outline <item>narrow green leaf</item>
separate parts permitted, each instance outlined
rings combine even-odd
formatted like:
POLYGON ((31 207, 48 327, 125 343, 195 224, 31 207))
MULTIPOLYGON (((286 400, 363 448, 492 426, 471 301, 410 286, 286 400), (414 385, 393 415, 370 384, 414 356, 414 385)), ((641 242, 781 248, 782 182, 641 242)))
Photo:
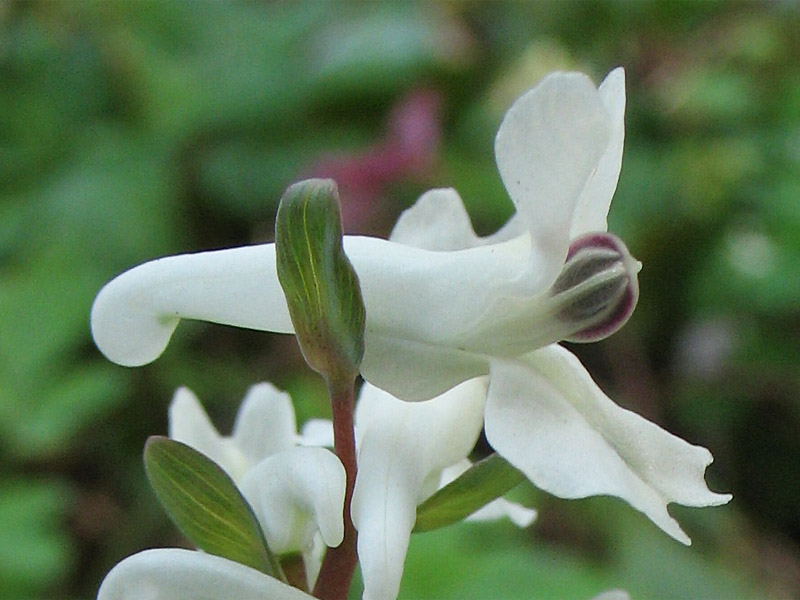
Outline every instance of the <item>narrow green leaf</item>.
POLYGON ((308 364, 330 382, 350 384, 357 375, 364 350, 365 309, 357 276, 343 249, 341 218, 337 185, 333 180, 311 179, 290 186, 281 199, 276 218, 276 250, 277 270, 301 349, 308 364))
POLYGON ((524 475, 496 453, 476 463, 459 477, 438 491, 419 506, 417 510, 417 516, 414 532, 427 531, 440 528, 460 521, 490 502, 502 496, 525 479, 524 475))
POLYGON ((274 567, 277 563, 267 546, 260 526, 250 506, 226 472, 208 457, 185 444, 162 436, 151 436, 145 445, 144 460, 147 476, 159 500, 175 524, 187 538, 204 551, 247 565, 270 575, 281 572, 274 567))

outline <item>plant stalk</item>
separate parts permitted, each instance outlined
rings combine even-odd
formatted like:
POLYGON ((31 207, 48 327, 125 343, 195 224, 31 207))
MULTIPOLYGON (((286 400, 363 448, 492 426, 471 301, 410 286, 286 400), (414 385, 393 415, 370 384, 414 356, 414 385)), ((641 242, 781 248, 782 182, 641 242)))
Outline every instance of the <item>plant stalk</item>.
POLYGON ((357 462, 354 429, 354 379, 345 385, 336 385, 328 382, 332 408, 334 435, 334 451, 344 466, 346 474, 346 488, 343 512, 344 524, 344 537, 342 543, 335 548, 329 548, 326 553, 312 595, 323 600, 346 600, 357 561, 357 534, 351 518, 350 510, 357 470, 357 462))

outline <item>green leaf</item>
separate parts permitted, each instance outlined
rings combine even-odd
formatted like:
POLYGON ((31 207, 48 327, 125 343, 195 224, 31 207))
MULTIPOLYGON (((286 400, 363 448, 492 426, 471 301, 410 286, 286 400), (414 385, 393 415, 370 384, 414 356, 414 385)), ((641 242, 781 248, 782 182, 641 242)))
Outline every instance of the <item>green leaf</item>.
POLYGON ((281 199, 276 218, 276 242, 277 270, 302 352, 308 364, 328 381, 351 385, 358 372, 364 349, 365 310, 357 276, 342 247, 342 228, 337 185, 333 180, 311 179, 290 186, 281 199))
POLYGON ((497 454, 493 454, 476 463, 458 478, 438 491, 419 506, 417 510, 417 517, 414 532, 428 531, 446 526, 462 520, 485 505, 506 493, 526 478, 522 473, 497 454))
POLYGON ((276 561, 266 544, 262 530, 250 506, 226 472, 209 458, 187 445, 162 436, 151 436, 145 445, 144 460, 148 478, 160 502, 181 532, 202 550, 252 567, 270 575, 281 572, 275 567, 276 561))

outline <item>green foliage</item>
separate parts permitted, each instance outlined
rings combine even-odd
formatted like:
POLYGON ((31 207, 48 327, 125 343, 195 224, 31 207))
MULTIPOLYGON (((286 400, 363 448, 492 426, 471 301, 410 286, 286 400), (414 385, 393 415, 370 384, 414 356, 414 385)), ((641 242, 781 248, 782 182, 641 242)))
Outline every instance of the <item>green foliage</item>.
POLYGON ((70 555, 70 542, 66 533, 59 528, 72 499, 72 495, 67 487, 58 481, 30 479, 10 479, 3 477, 0 481, 0 587, 4 599, 11 600, 30 598, 32 594, 45 594, 54 581, 63 577, 75 561, 70 555))
POLYGON ((280 572, 274 557, 270 553, 260 526, 252 509, 235 484, 222 468, 198 451, 180 442, 163 437, 151 436, 145 446, 144 462, 149 481, 158 498, 177 527, 202 550, 252 567, 269 575, 280 572))

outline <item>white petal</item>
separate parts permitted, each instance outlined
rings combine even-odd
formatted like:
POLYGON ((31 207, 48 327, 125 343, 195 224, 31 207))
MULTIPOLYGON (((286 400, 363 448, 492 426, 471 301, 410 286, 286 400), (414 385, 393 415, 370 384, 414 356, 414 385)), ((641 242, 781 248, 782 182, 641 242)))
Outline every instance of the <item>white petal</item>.
POLYGON ((544 290, 555 279, 566 258, 573 215, 581 193, 607 146, 610 132, 609 116, 598 91, 586 76, 578 73, 554 73, 543 79, 541 83, 518 99, 508 111, 499 129, 495 144, 496 159, 503 182, 518 211, 526 221, 532 238, 531 273, 538 276, 530 281, 531 291, 544 290))
POLYGON ((238 481, 250 465, 245 456, 233 441, 220 435, 209 419, 207 414, 193 392, 187 388, 181 387, 176 392, 170 405, 169 412, 169 437, 188 445, 202 453, 222 467, 234 480, 238 481))
POLYGON ((139 366, 154 360, 162 353, 180 319, 197 319, 249 328, 281 332, 292 332, 291 322, 282 291, 277 279, 274 245, 261 245, 163 258, 143 264, 122 274, 102 288, 93 305, 91 315, 92 334, 98 347, 112 361, 127 366, 139 366))
POLYGON ((361 372, 365 380, 407 401, 425 401, 439 395, 466 380, 478 376, 488 374, 488 362, 485 357, 444 345, 410 341, 391 336, 375 335, 368 334, 365 338, 365 352, 361 366, 361 372))
POLYGON ((398 219, 393 229, 390 240, 401 244, 429 250, 444 251, 461 250, 479 245, 479 238, 475 233, 468 214, 458 193, 452 188, 432 189, 423 194, 414 205, 403 212, 398 219))
POLYGON ((367 310, 367 336, 376 335, 440 346, 458 338, 467 324, 479 319, 498 294, 516 289, 516 281, 525 269, 524 261, 529 251, 529 241, 517 238, 502 243, 450 252, 429 251, 373 238, 345 237, 345 249, 358 274, 367 310))
POLYGON ((579 498, 594 495, 612 495, 620 497, 645 514, 664 531, 681 542, 689 544, 690 540, 667 511, 667 503, 676 502, 689 506, 706 506, 723 504, 730 501, 731 495, 711 493, 704 480, 704 471, 714 458, 705 448, 691 445, 632 412, 619 407, 602 393, 576 358, 563 348, 554 345, 534 352, 518 361, 495 361, 492 365, 486 412, 486 434, 490 444, 540 488, 563 498, 579 498))
POLYGON ((340 544, 344 535, 343 512, 345 488, 345 471, 339 459, 331 452, 322 448, 298 447, 266 458, 246 473, 240 485, 243 494, 251 504, 261 524, 270 548, 277 554, 299 551, 304 552, 312 548, 314 534, 319 531, 326 545, 334 547, 340 544))
POLYGON ((333 448, 334 444, 333 422, 328 419, 309 419, 303 426, 298 441, 299 444, 305 446, 315 446, 333 448))
POLYGON ((393 599, 397 596, 410 535, 416 518, 416 506, 425 494, 426 484, 434 477, 438 480, 442 468, 465 457, 474 444, 481 429, 486 383, 480 379, 473 379, 428 402, 418 403, 403 402, 372 386, 366 384, 362 390, 356 414, 356 429, 359 439, 358 471, 351 512, 358 535, 358 552, 364 583, 364 600, 393 599))
POLYGON ((320 572, 323 558, 327 547, 318 531, 313 537, 311 547, 303 553, 303 558, 305 570, 307 589, 313 590, 315 584, 320 572))
POLYGON ((296 424, 294 408, 291 399, 288 394, 279 390, 269 383, 264 382, 252 386, 248 391, 239 409, 233 431, 232 439, 245 456, 251 466, 268 456, 294 447, 296 440, 296 424))
POLYGON ((507 518, 515 525, 521 528, 525 528, 531 525, 536 518, 537 512, 522 505, 502 498, 498 498, 467 517, 466 521, 492 521, 507 518))
POLYGON ((216 556, 200 552, 181 549, 158 549, 144 551, 127 558, 115 566, 106 576, 99 589, 97 600, 231 600, 262 600, 266 598, 278 600, 311 600, 311 596, 247 566, 216 556))
POLYGON ((453 188, 431 189, 422 195, 413 206, 405 210, 400 216, 390 236, 390 240, 401 244, 434 251, 451 251, 504 242, 528 233, 527 223, 517 214, 513 215, 506 224, 493 234, 481 238, 475 234, 470 218, 459 194, 453 188))
POLYGON ((592 600, 631 600, 629 594, 623 590, 618 589, 614 589, 602 593, 592 598, 592 600))
MULTIPOLYGON (((523 528, 528 527, 536 518, 538 512, 501 497, 487 504, 467 517, 466 521, 492 521, 507 518, 518 527, 523 528)), ((467 458, 445 469, 442 473, 441 480, 439 487, 443 487, 454 480, 467 470, 472 464, 467 458)))
POLYGON ((624 69, 620 67, 610 72, 599 88, 601 98, 610 118, 611 132, 608 144, 594 171, 583 190, 576 210, 570 234, 573 239, 587 232, 607 230, 607 215, 618 182, 622 161, 624 138, 624 120, 626 99, 625 90, 625 76, 624 69))

